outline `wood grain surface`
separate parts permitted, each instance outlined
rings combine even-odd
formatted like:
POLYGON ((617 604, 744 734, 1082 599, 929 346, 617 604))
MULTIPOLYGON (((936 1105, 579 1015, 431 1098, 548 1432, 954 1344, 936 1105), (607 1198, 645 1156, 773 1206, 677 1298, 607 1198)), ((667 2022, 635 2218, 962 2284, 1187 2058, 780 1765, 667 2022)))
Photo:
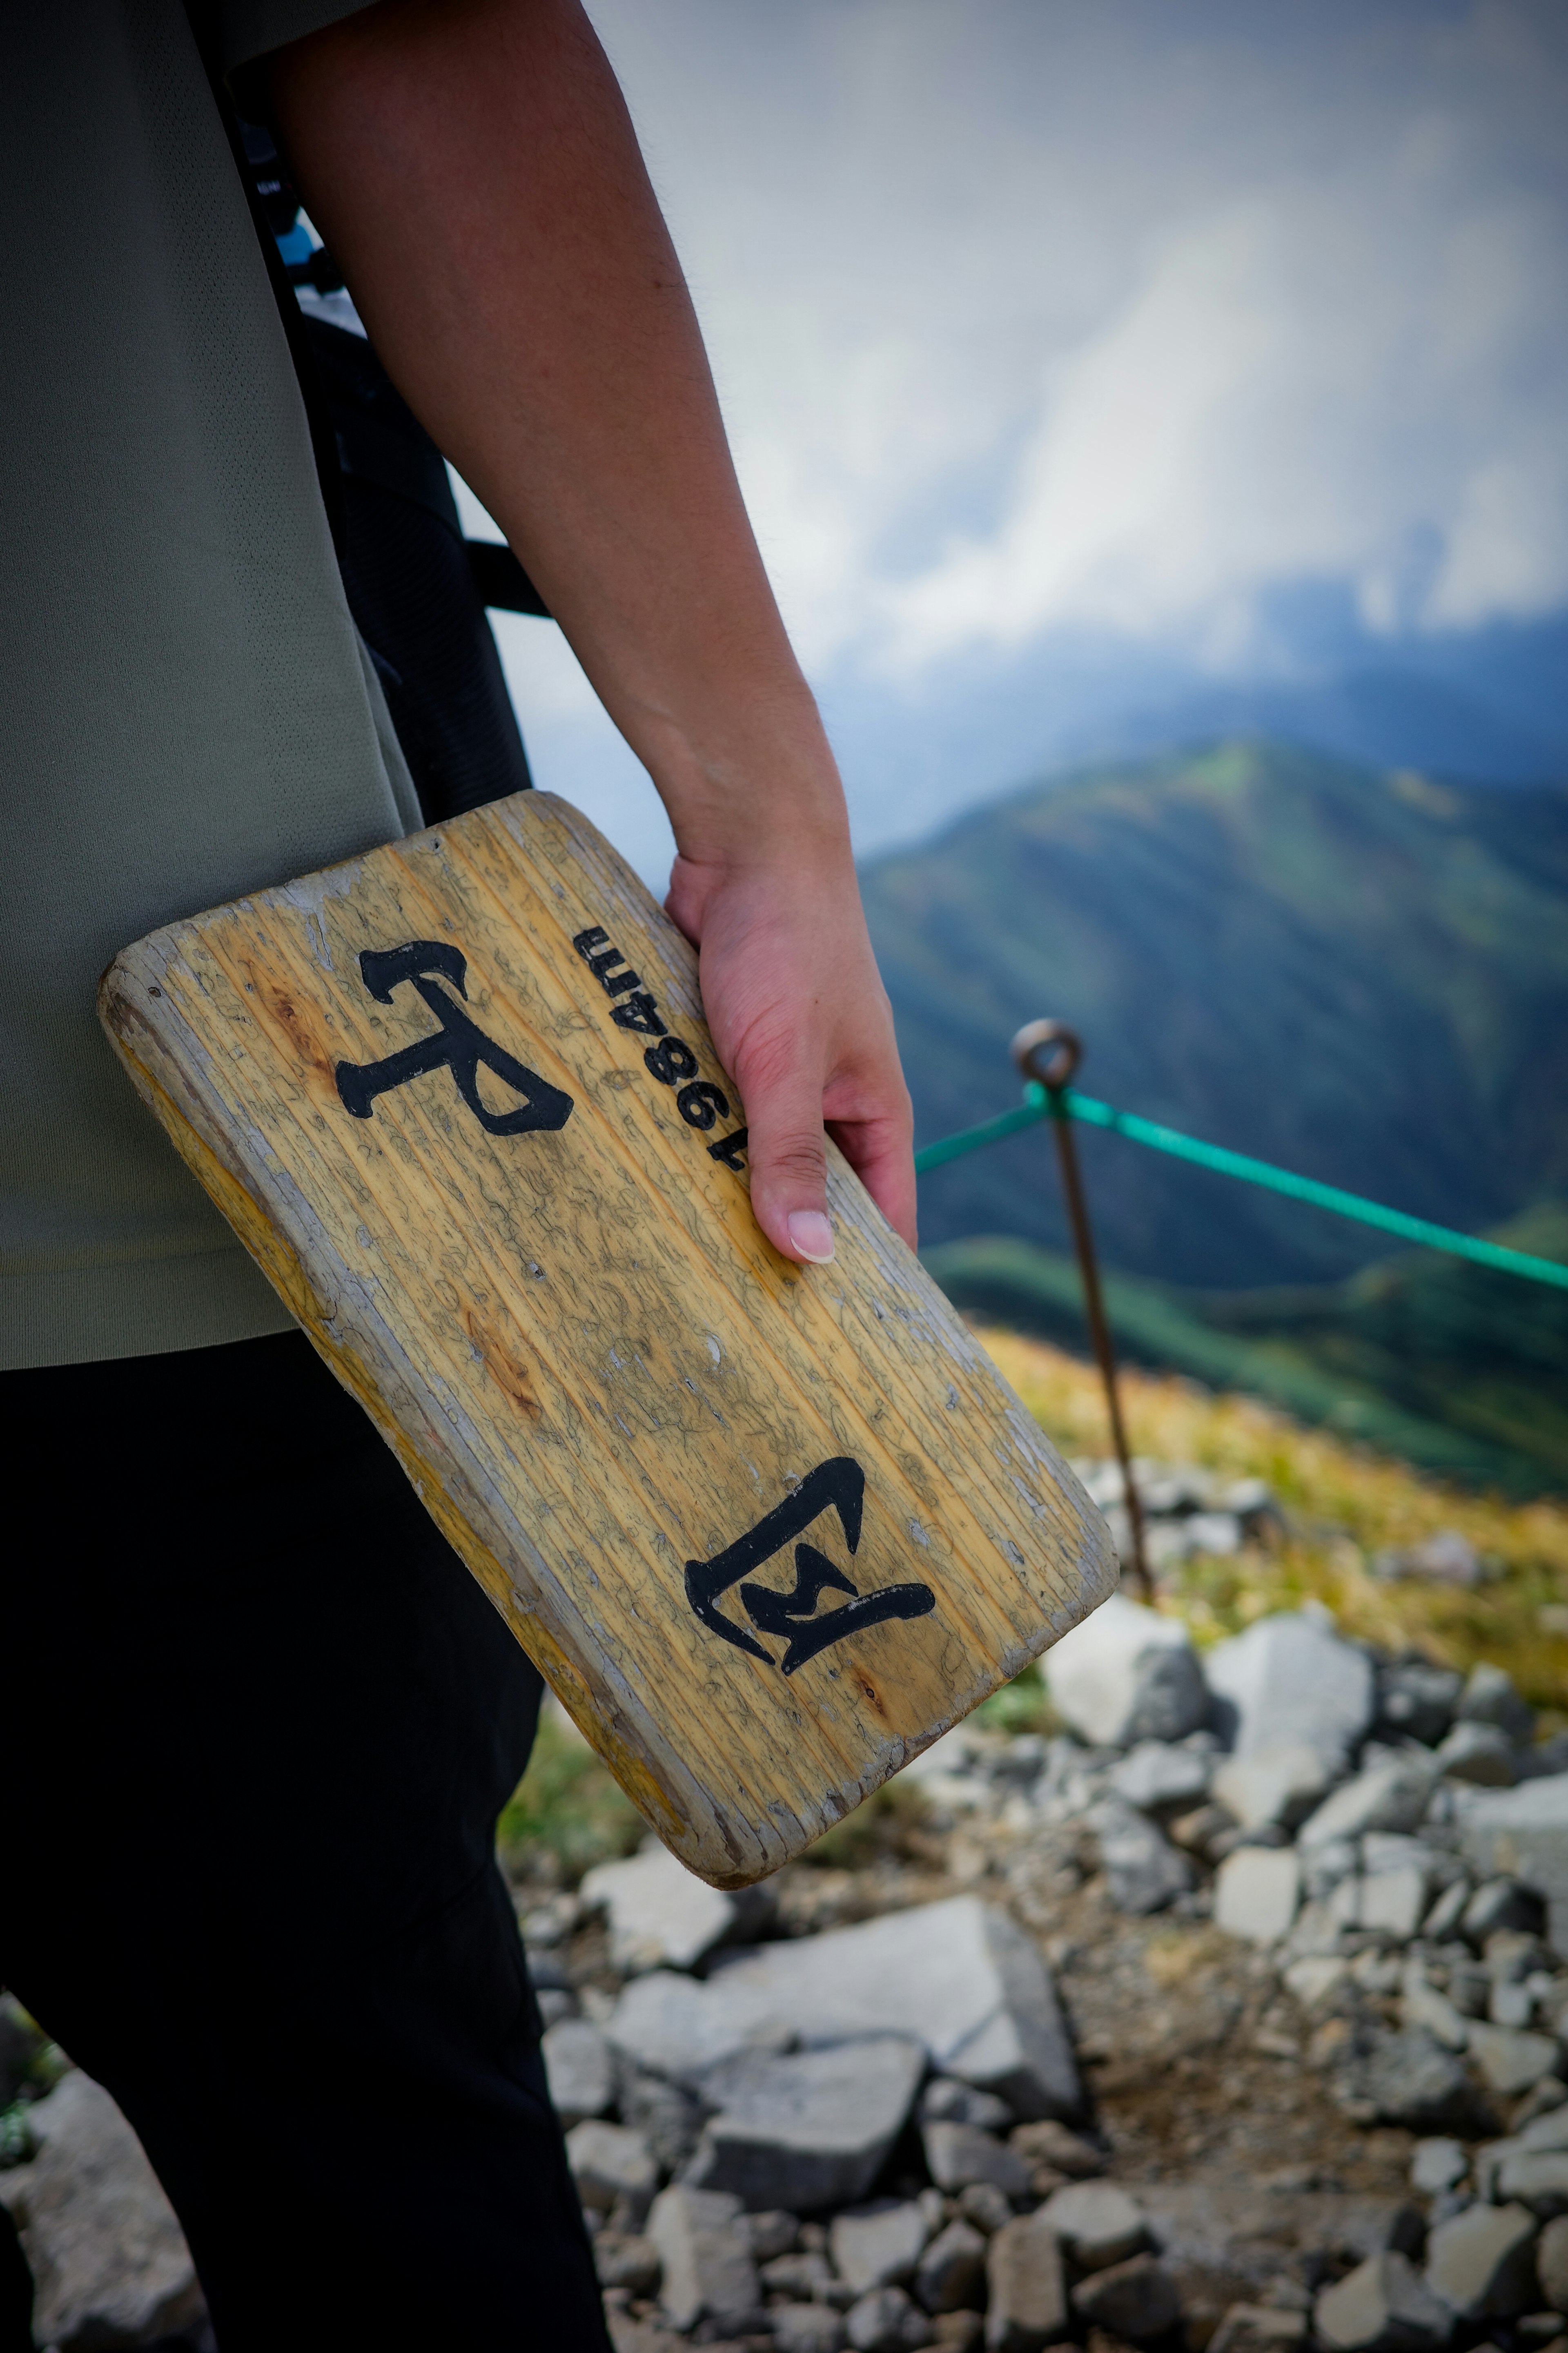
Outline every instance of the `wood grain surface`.
POLYGON ((430 1511, 660 1839, 714 1885, 741 1886, 777 1868, 1090 1610, 1117 1574, 1104 1524, 1037 1427, 831 1145, 829 1191, 838 1256, 826 1267, 798 1269, 772 1250, 750 1214, 742 1109, 703 1024, 694 953, 612 848, 566 803, 529 792, 321 873, 170 927, 124 951, 103 979, 100 1013, 137 1087, 333 1370, 374 1417, 430 1511))

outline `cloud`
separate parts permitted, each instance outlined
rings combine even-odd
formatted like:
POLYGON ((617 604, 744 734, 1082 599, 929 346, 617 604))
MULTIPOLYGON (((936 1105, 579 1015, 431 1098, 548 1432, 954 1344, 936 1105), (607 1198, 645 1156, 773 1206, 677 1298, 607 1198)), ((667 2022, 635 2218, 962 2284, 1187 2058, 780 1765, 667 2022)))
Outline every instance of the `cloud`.
POLYGON ((1221 666, 1257 659, 1265 591, 1303 578, 1350 584, 1368 628, 1387 632, 1458 628, 1550 611, 1568 600, 1568 452, 1559 416, 1568 343, 1561 262, 1568 223, 1568 17, 1549 4, 1324 5, 1304 12, 1160 0, 803 0, 779 12, 725 0, 598 0, 594 11, 626 83, 697 292, 758 533, 808 667, 900 676, 973 647, 1014 648, 1061 627, 1100 627, 1195 650, 1221 666))

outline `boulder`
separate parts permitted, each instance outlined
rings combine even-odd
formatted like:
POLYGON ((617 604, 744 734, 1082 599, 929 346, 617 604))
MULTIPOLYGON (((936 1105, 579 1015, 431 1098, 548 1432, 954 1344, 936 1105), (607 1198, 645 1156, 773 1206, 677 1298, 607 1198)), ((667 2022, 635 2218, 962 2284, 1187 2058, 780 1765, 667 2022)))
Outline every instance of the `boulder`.
POLYGON ((748 2051, 782 2052, 797 2040, 793 2023, 777 2014, 765 1985, 753 1992, 733 1983, 737 1968, 731 1968, 710 1984, 665 1970, 635 1979, 624 1989, 605 2028, 610 2041, 637 2066, 696 2092, 712 2069, 748 2051))
POLYGON ((1467 1681, 1457 1709, 1458 1720, 1491 1725, 1502 1730, 1516 1746, 1527 1746, 1534 1737, 1535 1710, 1525 1701, 1506 1672, 1487 1662, 1477 1662, 1467 1681))
POLYGON ((765 1886, 747 1889, 738 1895, 716 1890, 689 1873, 662 1844, 650 1840, 636 1856, 595 1866, 584 1878, 579 1894, 585 1907, 604 1907, 608 1916, 612 1966, 627 1975, 664 1967, 688 1970, 717 1946, 761 1928, 773 1911, 774 1896, 765 1886))
POLYGON ((129 2346, 182 2334, 205 2319, 205 2301, 179 2222, 129 2123, 107 2092, 85 2073, 73 2071, 28 2111, 28 2125, 38 2153, 31 2162, 0 2176, 0 2193, 12 2212, 36 2284, 34 2329, 40 2346, 129 2346))
POLYGON ((1165 2335, 1180 2319, 1180 2301, 1176 2284, 1170 2273, 1151 2254, 1144 2253, 1101 2271, 1092 2273, 1074 2288, 1071 2300, 1075 2310, 1089 2323, 1107 2329, 1119 2337, 1139 2344, 1165 2335))
POLYGON ((1360 2082, 1378 2119, 1419 2133, 1468 2129, 1475 2121, 1476 2098, 1462 2062, 1419 2027, 1379 2037, 1364 2063, 1360 2082))
POLYGON ((1372 2255, 1316 2298, 1313 2316, 1316 2337, 1329 2353, 1432 2353, 1447 2343, 1455 2327, 1452 2308, 1426 2284, 1405 2256, 1393 2250, 1372 2255))
POLYGON ((744 2232, 737 2226, 742 2211, 740 2199, 681 2184, 667 2188, 653 2200, 646 2232, 658 2253, 662 2267, 661 2304, 676 2328, 688 2332, 707 2316, 741 2332, 762 2308, 762 2295, 755 2265, 744 2232))
POLYGON ((1193 1886, 1194 1868, 1188 1858, 1170 1843, 1154 1823, 1131 1806, 1109 1797, 1094 1806, 1087 1820, 1096 1835, 1111 1903, 1120 1910, 1140 1916, 1163 1909, 1193 1886))
POLYGON ((1511 2317, 1533 2306, 1538 2295, 1532 2251, 1538 2225, 1522 2206, 1476 2203, 1436 2226, 1428 2237, 1426 2271, 1426 2285, 1455 2313, 1468 2320, 1511 2317))
POLYGON ((1333 1767, 1341 1767, 1371 1728, 1376 1703, 1373 1668, 1367 1655, 1305 1613, 1278 1613, 1261 1620, 1206 1654, 1205 1672, 1216 1703, 1216 1718, 1237 1757, 1281 1746, 1302 1745, 1318 1751, 1333 1767))
POLYGON ((1356 1925, 1397 1943, 1407 1943, 1418 1933, 1427 1908, 1429 1887, 1428 1873, 1418 1863, 1410 1862, 1378 1871, 1365 1871, 1357 1884, 1356 1925))
MULTIPOLYGON (((782 2032, 808 2044, 891 2033, 920 2041, 937 2070, 997 2094, 1020 2118, 1077 2116, 1082 2097, 1076 2063, 1048 1973, 1036 1947, 1006 1913, 973 1896, 961 1896, 816 1936, 759 1948, 730 1964, 710 1984, 688 1988, 700 2003, 712 2004, 714 2020, 732 2019, 731 2033, 782 2032)), ((607 2030, 618 2041, 634 1985, 622 1999, 607 2030)), ((717 2043, 725 2031, 717 2024, 703 2031, 717 2043)))
POLYGON ((923 2348, 931 2341, 929 2320, 901 2288, 891 2286, 875 2290, 853 2304, 845 2316, 845 2338, 854 2353, 903 2353, 903 2348, 923 2348))
POLYGON ((1557 2044, 1554 2037, 1470 2021, 1468 2027, 1468 2049, 1489 2088, 1504 2098, 1515 2097, 1552 2073, 1557 2058, 1557 2044))
POLYGON ((931 2241, 921 2256, 914 2279, 914 2295, 927 2312, 935 2314, 962 2309, 979 2309, 984 2303, 987 2238, 965 2220, 954 2220, 931 2241))
POLYGON ((773 2308, 768 2316, 777 2353, 842 2353, 847 2342, 844 2320, 834 2308, 820 2303, 795 2303, 773 2308))
POLYGON ((579 2123, 564 2137, 568 2159, 584 2207, 604 2213, 621 2204, 640 2221, 658 2185, 658 2171, 653 2154, 643 2136, 625 2126, 593 2119, 579 2123))
POLYGON ((1073 1730, 1092 1746, 1129 1747, 1142 1740, 1175 1741, 1202 1725, 1209 1711, 1209 1697, 1203 1672, 1183 1624, 1114 1593, 1086 1620, 1065 1635, 1044 1656, 1044 1672, 1053 1705, 1073 1730))
POLYGON ((1299 2353, 1307 2337, 1307 2316, 1301 2312, 1270 2306, 1240 2304, 1227 2307, 1208 2344, 1207 2353, 1299 2353))
POLYGON ((864 2208, 835 2215, 829 2226, 829 2251, 837 2276, 858 2295, 884 2285, 905 2284, 911 2278, 929 2235, 928 2217, 920 2201, 887 2199, 864 2208))
POLYGON ((1038 2212, 1045 2222, 1056 2233, 1068 2255, 1082 2271, 1090 2272, 1117 2265, 1147 2247, 1150 2233, 1143 2210, 1127 2191, 1107 2181, 1079 2181, 1056 2189, 1038 2212))
POLYGON ((1479 1792, 1467 1802, 1461 1826, 1465 1854, 1479 1876, 1511 1878, 1543 1900, 1547 1907, 1547 1935, 1555 1953, 1568 1958, 1568 1772, 1526 1780, 1512 1789, 1479 1792))
POLYGON ((1021 2200, 1028 2194, 1033 2168, 1017 2151, 973 2126, 941 2120, 922 2126, 922 2137, 928 2167, 934 2182, 944 2191, 952 2192, 974 2183, 992 2183, 1009 2197, 1021 2200))
POLYGON ((1008 2223, 989 2240, 986 2256, 988 2295, 985 2330, 986 2353, 1036 2353, 1067 2337, 1071 2327, 1060 2241, 1043 2210, 1008 2223))
POLYGON ((1547 2306, 1560 2314, 1568 2316, 1568 2215, 1547 2222, 1541 2234, 1536 2252, 1537 2274, 1542 2295, 1547 2306))
POLYGON ((1373 1831, 1405 1832, 1412 1831, 1422 1821, 1429 1804, 1437 1769, 1434 1758, 1418 1749, 1381 1760, 1334 1790, 1302 1824, 1298 1840, 1305 1852, 1373 1831))
POLYGON ((1214 1921, 1222 1931, 1260 1944, 1275 1942, 1288 1933, 1296 1915, 1300 1889, 1300 1862, 1293 1849, 1240 1846, 1222 1862, 1214 1884, 1214 1921))
POLYGON ((1404 1971, 1401 2002, 1402 2022, 1405 2028, 1422 2031, 1448 2050, 1460 2052, 1468 2047, 1469 2023, 1449 1997, 1429 1982, 1420 1962, 1411 1961, 1404 1971))
POLYGON ((1501 2198, 1525 2207, 1542 2221, 1568 2213, 1568 2150, 1532 2150, 1522 2147, 1505 2155, 1497 2171, 1497 2192, 1501 2198))
POLYGON ((1469 2162, 1462 2144, 1452 2137, 1436 2137, 1418 2140, 1412 2152, 1410 2176, 1412 2187, 1423 2195, 1435 2196, 1457 2187, 1467 2176, 1469 2162))
MULTIPOLYGON (((926 2063, 921 2045, 902 2037, 885 2035, 777 2058, 750 2057, 736 2061, 710 2079, 710 2095, 720 2101, 719 2110, 704 2126, 686 2178, 698 2188, 731 2192, 749 2209, 785 2208, 798 2213, 855 2202, 868 2191, 910 2111, 926 2063)), ((927 2131, 967 2132, 971 2127, 937 2126, 927 2131)))
POLYGON ((563 2018, 545 2031, 542 2045, 551 2098, 564 2130, 569 2130, 582 2120, 603 2116, 612 2105, 615 2093, 615 2058, 610 2045, 602 2031, 584 2018, 563 2018))
POLYGON ((1451 1778, 1479 1787, 1510 1788, 1519 1779, 1519 1756, 1508 1734, 1493 1724, 1461 1720, 1455 1725, 1434 1752, 1441 1770, 1451 1778))
MULTIPOLYGON (((961 2214, 988 2237, 1012 2220, 1015 2210, 1013 2202, 1000 2188, 991 2182, 967 2184, 958 2194, 957 2203, 961 2214)), ((1046 2195, 1046 2188, 1037 2178, 1039 2168, 1031 2168, 1030 2198, 1046 2195)), ((1047 2187, 1057 2187, 1058 2178, 1052 2174, 1047 2187)))
POLYGON ((1198 1752, 1155 1739, 1139 1742, 1116 1766, 1108 1778, 1110 1792, 1128 1805, 1147 1812, 1195 1802, 1207 1793, 1212 1767, 1210 1759, 1198 1752))
POLYGON ((1276 1825, 1293 1827, 1323 1797, 1331 1778, 1331 1767, 1320 1750, 1303 1742, 1267 1744, 1244 1756, 1225 1758, 1215 1769, 1212 1785, 1214 1796, 1244 1829, 1252 1830, 1276 1825))
POLYGON ((755 2261, 764 2263, 796 2251, 801 2236, 801 2218, 784 2210, 763 2210, 745 2214, 741 2218, 740 2226, 755 2261))

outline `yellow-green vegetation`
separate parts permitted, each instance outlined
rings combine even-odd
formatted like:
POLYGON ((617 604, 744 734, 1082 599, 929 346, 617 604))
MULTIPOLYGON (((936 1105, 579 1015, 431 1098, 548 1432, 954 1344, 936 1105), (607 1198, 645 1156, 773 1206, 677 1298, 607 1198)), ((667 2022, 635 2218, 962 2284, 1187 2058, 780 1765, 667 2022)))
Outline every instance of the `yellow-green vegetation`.
MULTIPOLYGON (((1347 1633, 1396 1649, 1408 1642, 1462 1670, 1483 1657, 1506 1669, 1537 1706, 1562 1715, 1568 1704, 1568 1506, 1552 1501, 1516 1504, 1453 1489, 1244 1397, 1210 1394, 1188 1380, 1128 1369, 1121 1377, 1131 1444, 1137 1453, 1266 1480, 1289 1515, 1289 1534, 1277 1549, 1184 1564, 1162 1605, 1180 1611, 1201 1643, 1313 1596, 1331 1609, 1347 1633), (1473 1544, 1494 1573, 1468 1591, 1419 1580, 1387 1582, 1372 1575, 1372 1557, 1382 1548, 1407 1546, 1446 1527, 1457 1530, 1473 1544)), ((1103 1397, 1095 1368, 1048 1345, 992 1329, 980 1335, 999 1366, 1049 1436, 1068 1454, 1103 1456, 1110 1451, 1103 1397)))
POLYGON ((500 1820, 497 1844, 502 1865, 512 1875, 556 1876, 574 1882, 594 1863, 632 1852, 647 1829, 633 1805, 562 1710, 548 1699, 541 1713, 538 1732, 528 1769, 500 1820))

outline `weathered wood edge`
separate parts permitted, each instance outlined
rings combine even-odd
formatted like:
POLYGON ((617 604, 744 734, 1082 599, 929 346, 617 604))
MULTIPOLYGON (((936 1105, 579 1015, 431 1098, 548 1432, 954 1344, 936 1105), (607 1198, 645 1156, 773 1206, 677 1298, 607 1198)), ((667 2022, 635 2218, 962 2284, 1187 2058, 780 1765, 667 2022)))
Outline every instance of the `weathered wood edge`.
MULTIPOLYGON (((582 1618, 521 1525, 449 1424, 437 1420, 416 1378, 388 1382, 385 1369, 402 1364, 402 1351, 365 1289, 343 1283, 308 1203, 296 1194, 259 1134, 235 1150, 196 1076, 210 1057, 167 997, 162 1020, 174 1020, 184 1040, 184 1062, 167 1050, 140 1002, 201 937, 198 923, 188 921, 125 949, 102 977, 100 1017, 136 1089, 336 1377, 372 1416, 425 1504, 650 1826, 689 1869, 717 1886, 741 1887, 768 1874, 845 1814, 1087 1613, 1113 1588, 1118 1571, 1099 1517, 1070 1471, 949 1304, 908 1281, 914 1261, 830 1145, 829 1192, 841 1216, 852 1214, 890 1288, 913 1301, 921 1322, 938 1321, 943 1345, 971 1377, 999 1394, 1015 1442, 1037 1463, 1077 1525, 1079 1556, 1062 1566, 1079 1586, 1075 1604, 1051 1612, 1037 1639, 1017 1645, 918 1741, 889 1737, 858 1778, 843 1781, 810 1815, 745 1822, 727 1814, 689 1773, 630 1686, 600 1654, 584 1659, 582 1618)), ((363 861, 355 860, 238 902, 304 911, 353 886, 363 861)), ((693 953, 653 902, 666 942, 666 986, 700 1019, 693 953)), ((542 794, 587 868, 608 867, 596 834, 571 807, 542 794)))

